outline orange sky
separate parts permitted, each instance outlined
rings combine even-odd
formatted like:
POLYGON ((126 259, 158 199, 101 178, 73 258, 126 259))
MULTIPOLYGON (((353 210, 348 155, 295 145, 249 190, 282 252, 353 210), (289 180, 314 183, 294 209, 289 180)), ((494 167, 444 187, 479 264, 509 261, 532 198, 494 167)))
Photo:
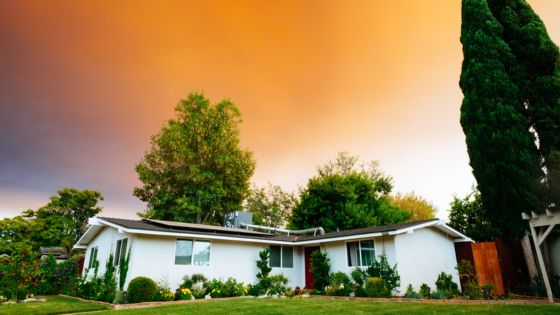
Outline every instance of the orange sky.
MULTIPOLYGON (((382 169, 394 177, 395 191, 413 191, 436 203, 443 218, 453 194, 465 195, 473 182, 459 119, 459 110, 462 96, 458 83, 462 58, 460 41, 460 0, 321 1, 0 1, 0 218, 45 204, 56 189, 67 186, 98 189, 106 195, 104 216, 132 217, 145 206, 130 194, 138 181, 133 168, 149 145, 149 139, 172 114, 175 103, 189 91, 201 90, 214 101, 230 97, 243 112, 242 145, 255 153, 258 165, 252 182, 262 185, 269 181, 293 192, 314 174, 316 166, 334 158, 339 151, 348 151, 366 160, 378 160, 382 169)), ((560 43, 560 0, 531 0, 531 4, 544 21, 552 38, 560 43)))

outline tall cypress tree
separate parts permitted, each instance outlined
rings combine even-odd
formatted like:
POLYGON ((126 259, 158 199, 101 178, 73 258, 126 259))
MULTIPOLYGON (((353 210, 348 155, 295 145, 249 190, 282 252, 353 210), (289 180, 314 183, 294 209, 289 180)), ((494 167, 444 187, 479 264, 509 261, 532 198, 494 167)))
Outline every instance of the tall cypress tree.
POLYGON ((522 100, 527 108, 527 118, 538 135, 540 152, 543 164, 547 170, 548 197, 546 201, 560 206, 560 56, 558 48, 550 38, 543 22, 527 3, 523 0, 487 0, 493 15, 503 27, 503 38, 512 51, 516 58, 516 63, 511 72, 510 77, 520 89, 522 100))
POLYGON ((484 204, 489 211, 489 217, 504 236, 519 236, 523 233, 525 225, 520 216, 521 212, 542 207, 540 194, 543 175, 540 165, 540 158, 532 135, 528 130, 530 125, 525 116, 525 109, 518 86, 509 78, 509 71, 516 63, 514 55, 502 38, 502 27, 492 14, 486 0, 462 0, 462 16, 461 39, 464 57, 460 82, 464 97, 461 109, 461 124, 465 133, 470 162, 484 204))

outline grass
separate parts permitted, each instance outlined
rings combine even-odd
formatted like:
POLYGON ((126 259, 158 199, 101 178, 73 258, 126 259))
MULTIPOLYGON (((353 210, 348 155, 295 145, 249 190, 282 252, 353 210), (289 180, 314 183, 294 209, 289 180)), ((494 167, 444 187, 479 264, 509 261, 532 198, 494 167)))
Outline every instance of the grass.
POLYGON ((100 312, 100 314, 115 314, 119 315, 134 314, 216 314, 224 315, 245 314, 341 314, 429 314, 467 314, 471 315, 478 314, 560 314, 560 305, 497 305, 481 304, 477 305, 441 304, 405 302, 386 302, 350 300, 318 299, 308 298, 306 299, 238 299, 164 306, 149 308, 100 312))
POLYGON ((56 296, 48 296, 46 302, 35 302, 12 304, 4 305, 0 305, 0 314, 15 314, 19 315, 30 314, 62 314, 86 312, 100 310, 106 310, 108 307, 104 305, 88 303, 56 296))
POLYGON ((92 314, 115 314, 119 315, 134 314, 225 314, 229 315, 242 314, 332 314, 435 314, 440 315, 449 314, 560 314, 560 305, 537 305, 473 304, 442 304, 407 302, 384 302, 361 300, 342 300, 309 298, 305 299, 242 299, 220 300, 134 309, 118 310, 107 310, 105 305, 92 304, 60 297, 52 296, 47 298, 47 302, 40 302, 0 306, 0 314, 57 314, 87 312, 92 311, 92 314))

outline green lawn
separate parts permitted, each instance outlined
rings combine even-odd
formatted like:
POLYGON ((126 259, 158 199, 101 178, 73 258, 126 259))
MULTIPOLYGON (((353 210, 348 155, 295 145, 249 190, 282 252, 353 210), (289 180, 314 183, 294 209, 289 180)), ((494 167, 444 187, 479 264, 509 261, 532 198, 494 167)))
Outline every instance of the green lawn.
POLYGON ((560 314, 560 306, 556 305, 468 305, 446 304, 436 304, 405 302, 383 302, 348 300, 339 300, 306 298, 308 299, 242 299, 204 302, 179 305, 163 306, 153 308, 135 309, 102 312, 101 314, 206 314, 232 315, 237 314, 335 314, 339 315, 352 314, 449 314, 553 314, 560 314))
POLYGON ((85 312, 99 310, 104 310, 108 308, 105 305, 93 304, 55 296, 48 296, 46 302, 35 302, 4 305, 0 305, 0 314, 15 314, 19 315, 28 314, 61 314, 85 312))
POLYGON ((136 314, 215 314, 225 315, 246 314, 335 314, 339 315, 356 314, 459 314, 560 314, 560 305, 487 305, 441 304, 406 302, 386 302, 347 300, 321 299, 310 298, 304 299, 244 299, 222 300, 175 305, 171 305, 138 309, 118 310, 104 310, 105 306, 56 297, 48 297, 48 301, 43 303, 32 303, 0 306, 0 314, 55 314, 94 311, 90 314, 115 314, 119 315, 136 314))

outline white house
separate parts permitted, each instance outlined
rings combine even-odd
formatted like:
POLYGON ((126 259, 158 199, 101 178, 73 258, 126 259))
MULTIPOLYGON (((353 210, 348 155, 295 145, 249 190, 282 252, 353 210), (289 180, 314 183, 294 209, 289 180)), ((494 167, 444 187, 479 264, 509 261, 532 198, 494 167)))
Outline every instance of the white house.
POLYGON ((89 267, 95 258, 99 261, 99 274, 103 274, 105 264, 111 252, 118 258, 130 249, 131 253, 127 282, 137 276, 145 276, 157 281, 166 279, 174 290, 180 285, 185 274, 203 273, 208 279, 233 277, 246 283, 256 283, 258 253, 265 247, 271 247, 270 265, 273 269, 271 274, 281 273, 289 278, 291 287, 313 287, 313 277, 310 271, 310 254, 321 247, 327 251, 331 264, 331 271, 342 271, 349 274, 356 267, 369 265, 375 257, 385 253, 391 266, 396 264, 401 280, 401 293, 410 283, 417 290, 423 282, 434 288, 438 273, 445 272, 452 275, 455 282, 459 283, 456 265, 454 242, 471 242, 471 239, 446 225, 440 219, 341 231, 317 235, 286 235, 270 234, 244 229, 154 220, 134 220, 98 217, 94 219, 90 227, 76 244, 75 248, 86 249, 85 270, 89 267))

